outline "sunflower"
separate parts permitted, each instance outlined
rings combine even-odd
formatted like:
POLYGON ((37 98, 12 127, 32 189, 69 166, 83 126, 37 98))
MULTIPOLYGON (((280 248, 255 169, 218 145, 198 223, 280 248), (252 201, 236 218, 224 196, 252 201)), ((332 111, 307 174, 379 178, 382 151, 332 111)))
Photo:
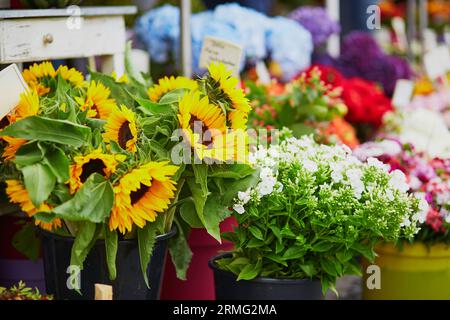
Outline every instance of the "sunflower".
POLYGON ((136 152, 137 150, 136 146, 137 142, 138 134, 136 123, 135 114, 125 106, 123 104, 120 109, 115 107, 114 109, 108 118, 104 128, 105 128, 105 132, 103 136, 106 142, 113 141, 117 142, 122 149, 132 152, 136 152))
POLYGON ((230 121, 232 129, 244 129, 247 121, 247 115, 251 109, 249 102, 242 89, 238 88, 238 79, 231 76, 232 71, 227 69, 223 63, 213 63, 208 67, 209 75, 209 82, 206 87, 208 91, 208 95, 212 96, 219 104, 222 103, 232 110, 228 115, 228 121, 230 121), (240 111, 238 115, 232 111, 240 111))
POLYGON ((5 148, 3 154, 3 158, 6 160, 13 160, 18 149, 23 145, 28 142, 28 141, 24 139, 11 137, 7 136, 3 136, 2 139, 8 144, 5 148))
POLYGON ((43 81, 51 78, 55 78, 57 74, 53 66, 50 62, 44 62, 40 64, 35 63, 27 69, 23 71, 23 76, 28 85, 33 89, 41 96, 49 93, 51 89, 44 84, 43 85, 43 81))
POLYGON ((38 114, 40 108, 39 99, 39 95, 37 91, 33 90, 28 92, 20 94, 20 102, 13 111, 11 117, 11 122, 14 122, 23 119, 27 117, 33 116, 38 114))
POLYGON ((61 66, 57 69, 56 74, 59 75, 65 80, 75 87, 79 87, 83 86, 84 80, 83 74, 74 68, 70 68, 70 69, 66 66, 61 66))
POLYGON ((193 90, 197 89, 198 85, 196 81, 183 77, 179 76, 175 78, 175 77, 171 76, 170 78, 166 77, 159 79, 158 84, 155 85, 149 88, 148 93, 150 100, 155 101, 153 102, 158 102, 163 95, 173 90, 182 88, 184 89, 193 90))
MULTIPOLYGON (((28 192, 21 183, 20 181, 16 180, 6 180, 6 192, 11 202, 19 205, 22 211, 24 211, 30 218, 34 215, 39 212, 47 212, 52 210, 51 206, 45 203, 42 203, 39 208, 35 207, 30 198, 28 192)), ((35 219, 35 224, 43 229, 50 231, 61 227, 62 223, 60 219, 56 218, 52 222, 48 223, 35 219)))
POLYGON ((115 107, 116 109, 116 103, 114 99, 109 98, 111 93, 110 89, 105 86, 99 82, 92 81, 89 85, 87 91, 85 99, 78 97, 74 98, 79 104, 82 111, 88 110, 87 116, 91 118, 98 118, 106 120, 109 116, 115 107))
POLYGON ((201 98, 199 91, 194 91, 184 95, 179 102, 179 113, 177 116, 185 138, 194 149, 198 156, 202 159, 203 150, 209 149, 213 149, 215 140, 226 134, 227 130, 226 122, 226 118, 221 108, 209 103, 209 100, 207 96, 201 98), (201 131, 201 138, 200 135, 199 128, 201 131))
POLYGON ((89 177, 92 173, 98 173, 102 175, 107 179, 115 172, 119 162, 125 160, 125 156, 121 155, 116 155, 104 154, 101 149, 97 149, 86 155, 74 157, 74 163, 70 167, 70 177, 69 184, 71 194, 75 193, 89 177))
POLYGON ((144 227, 147 221, 151 222, 155 221, 158 214, 164 212, 168 207, 172 199, 175 195, 176 183, 171 179, 178 169, 178 167, 168 164, 168 162, 150 162, 146 164, 134 169, 122 177, 114 187, 115 199, 115 203, 111 212, 109 224, 110 230, 114 230, 118 229, 123 234, 127 231, 131 231, 133 224, 141 228, 144 227))

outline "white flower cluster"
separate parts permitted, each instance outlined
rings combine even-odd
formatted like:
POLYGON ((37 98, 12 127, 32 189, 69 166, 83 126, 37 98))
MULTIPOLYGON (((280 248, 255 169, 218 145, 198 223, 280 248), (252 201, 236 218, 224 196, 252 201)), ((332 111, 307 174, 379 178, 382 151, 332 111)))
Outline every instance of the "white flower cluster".
MULTIPOLYGON (((301 172, 309 174, 314 178, 319 172, 329 174, 331 178, 329 182, 322 183, 319 187, 338 191, 351 189, 355 198, 359 201, 364 193, 376 194, 391 201, 395 199, 406 199, 409 188, 405 175, 399 170, 388 173, 389 167, 373 157, 369 157, 365 163, 353 155, 351 150, 345 146, 330 146, 317 144, 311 137, 306 136, 299 139, 293 138, 287 138, 278 145, 273 145, 267 149, 261 146, 249 156, 249 160, 260 172, 260 178, 258 184, 244 192, 239 193, 234 206, 235 211, 242 215, 245 211, 245 206, 253 201, 258 202, 261 198, 276 192, 282 192, 284 185, 278 180, 279 172, 290 167, 295 164, 301 172), (390 180, 383 187, 365 178, 366 173, 371 170, 383 174, 390 180)), ((405 213, 403 225, 408 226, 422 220, 427 209, 424 207, 427 201, 422 201, 421 214, 405 213)))

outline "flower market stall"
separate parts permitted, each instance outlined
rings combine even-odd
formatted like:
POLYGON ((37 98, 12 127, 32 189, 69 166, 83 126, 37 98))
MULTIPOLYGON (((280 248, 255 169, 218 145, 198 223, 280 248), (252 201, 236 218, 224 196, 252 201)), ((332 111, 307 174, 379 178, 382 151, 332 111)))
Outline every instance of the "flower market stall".
POLYGON ((78 1, 7 1, 0 13, 0 300, 241 300, 268 301, 303 300, 450 299, 450 9, 446 0, 359 1, 357 7, 340 0, 308 1, 112 1, 113 7, 94 0, 78 1))

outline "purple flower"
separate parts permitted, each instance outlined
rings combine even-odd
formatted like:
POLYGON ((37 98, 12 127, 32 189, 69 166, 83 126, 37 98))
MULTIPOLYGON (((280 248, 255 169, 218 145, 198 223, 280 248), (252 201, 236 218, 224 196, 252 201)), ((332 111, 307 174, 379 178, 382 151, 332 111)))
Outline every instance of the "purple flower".
POLYGON ((347 35, 344 40, 341 51, 341 55, 338 60, 336 66, 338 70, 348 77, 360 77, 377 83, 381 85, 387 95, 391 96, 395 88, 396 81, 399 79, 411 79, 413 73, 407 61, 399 57, 387 55, 379 46, 373 37, 368 33, 356 31, 347 35))
POLYGON ((326 41, 330 35, 340 32, 340 27, 338 23, 330 18, 327 12, 322 7, 303 6, 298 8, 289 14, 289 18, 293 19, 299 23, 312 34, 314 46, 320 45, 326 41))

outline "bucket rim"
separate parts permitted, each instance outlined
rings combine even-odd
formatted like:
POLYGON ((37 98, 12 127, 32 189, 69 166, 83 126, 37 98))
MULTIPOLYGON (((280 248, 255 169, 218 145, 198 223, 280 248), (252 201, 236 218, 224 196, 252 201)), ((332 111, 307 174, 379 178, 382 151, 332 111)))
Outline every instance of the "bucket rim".
MULTIPOLYGON (((36 227, 37 232, 40 234, 49 238, 56 239, 62 241, 69 242, 73 242, 75 238, 76 237, 70 236, 64 236, 56 234, 40 228, 36 227)), ((160 242, 166 240, 175 236, 177 232, 177 228, 176 225, 173 225, 170 231, 166 233, 156 236, 156 242, 160 242)), ((121 243, 135 243, 137 242, 137 238, 132 238, 130 239, 119 239, 118 242, 121 243)), ((106 240, 104 239, 97 239, 96 243, 97 242, 103 242, 106 240)))
MULTIPOLYGON (((317 279, 312 279, 304 278, 300 279, 278 278, 258 277, 251 280, 239 280, 244 281, 251 283, 251 282, 258 283, 270 284, 289 285, 299 285, 307 283, 311 284, 312 283, 316 283, 320 285, 320 281, 317 279)), ((209 268, 213 270, 213 272, 227 277, 232 278, 237 282, 237 276, 231 272, 219 268, 214 262, 222 258, 231 257, 232 254, 229 252, 225 252, 227 253, 222 253, 215 256, 210 259, 208 263, 209 268)))

